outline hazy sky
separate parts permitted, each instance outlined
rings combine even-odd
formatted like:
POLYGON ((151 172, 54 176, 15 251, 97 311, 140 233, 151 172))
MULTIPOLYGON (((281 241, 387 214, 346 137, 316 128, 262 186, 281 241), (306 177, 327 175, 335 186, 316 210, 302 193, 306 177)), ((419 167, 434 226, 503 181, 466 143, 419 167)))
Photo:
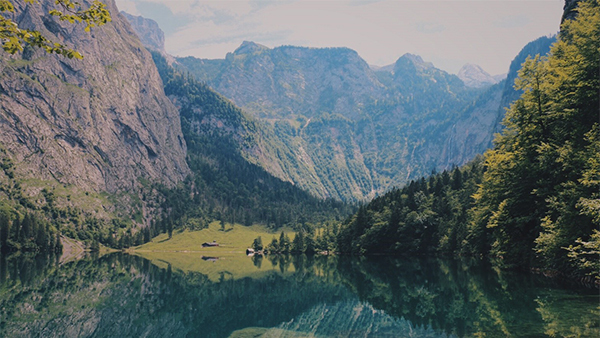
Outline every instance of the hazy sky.
POLYGON ((201 58, 224 58, 226 53, 235 50, 245 39, 271 47, 290 45, 313 47, 346 47, 356 50, 369 64, 382 66, 393 63, 405 53, 417 54, 440 68, 455 74, 464 63, 475 63, 493 75, 507 72, 509 64, 525 44, 541 36, 554 34, 558 31, 564 0, 512 1, 474 1, 335 0, 323 1, 289 0, 270 1, 264 0, 223 0, 215 1, 193 0, 116 0, 119 10, 153 19, 165 30, 167 52, 177 56, 195 56, 201 58))

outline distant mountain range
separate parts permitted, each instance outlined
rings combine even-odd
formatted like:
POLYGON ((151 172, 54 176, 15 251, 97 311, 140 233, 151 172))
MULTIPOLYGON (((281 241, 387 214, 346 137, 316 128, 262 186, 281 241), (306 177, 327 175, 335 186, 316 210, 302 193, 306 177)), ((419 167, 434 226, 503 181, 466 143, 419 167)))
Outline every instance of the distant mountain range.
MULTIPOLYGON (((515 95, 512 86, 518 67, 511 67, 509 74, 494 77, 475 65, 465 65, 457 77, 437 68, 417 55, 407 54, 399 58, 395 64, 379 68, 370 66, 353 50, 346 48, 312 48, 289 46, 271 48, 245 40, 238 48, 221 59, 200 59, 192 57, 175 57, 172 64, 208 85, 258 120, 262 135, 270 135, 270 144, 277 144, 278 151, 247 152, 246 156, 273 174, 321 197, 331 197, 351 201, 368 199, 391 188, 423 175, 463 164, 490 147, 495 132, 499 131, 504 109, 515 95), (265 157, 264 153, 278 153, 278 156, 265 157), (508 76, 510 83, 501 79, 508 76)), ((140 36, 160 36, 146 31, 151 27, 156 31, 157 27, 138 18, 131 22, 140 36)), ((546 53, 552 38, 523 49, 525 54, 546 53)), ((520 56, 516 62, 520 63, 525 60, 520 56)))
MULTIPOLYGON (((400 57, 394 65, 374 70, 354 51, 346 48, 308 48, 288 46, 270 48, 248 41, 221 60, 167 57, 167 61, 213 88, 248 113, 246 136, 257 140, 254 146, 240 148, 245 158, 276 176, 321 197, 332 197, 348 201, 365 200, 416 177, 466 162, 489 147, 503 113, 503 109, 515 95, 512 85, 519 64, 527 54, 545 53, 552 39, 542 38, 525 49, 510 68, 507 81, 483 88, 470 88, 458 77, 438 69, 418 56, 409 54, 400 57)), ((181 130, 178 110, 164 94, 156 68, 141 44, 164 55, 164 35, 156 23, 148 19, 125 15, 130 24, 118 13, 113 2, 108 1, 114 19, 90 42, 81 28, 58 22, 48 23, 45 4, 36 4, 19 17, 19 23, 50 36, 63 36, 87 57, 82 62, 44 56, 40 50, 29 49, 17 56, 3 55, 0 100, 2 104, 0 143, 3 160, 14 162, 15 174, 23 185, 32 178, 74 187, 83 191, 116 193, 141 189, 140 178, 155 180, 170 186, 182 181, 190 172, 186 159, 186 146, 181 130)), ((465 72, 470 78, 491 80, 481 71, 465 72)), ((14 1, 20 11, 26 7, 25 3, 14 1)), ((144 215, 148 212, 140 203, 138 212, 144 215)), ((66 201, 64 205, 74 205, 77 201, 66 201)), ((244 138, 234 138, 241 144, 244 138)))
MULTIPOLYGON (((497 83, 498 83, 506 78, 507 74, 491 75, 477 65, 466 63, 459 71, 457 75, 467 87, 476 88, 488 87, 497 83)), ((370 65, 371 69, 376 72, 388 72, 393 73, 395 64, 389 64, 391 65, 381 66, 370 65)))
MULTIPOLYGON (((393 187, 436 170, 441 170, 465 163, 491 146, 494 132, 498 131, 508 96, 513 96, 513 89, 474 65, 466 65, 458 77, 436 68, 417 55, 407 54, 399 58, 395 64, 374 70, 355 51, 345 48, 311 48, 288 46, 270 48, 247 41, 223 59, 212 60, 190 57, 176 58, 176 65, 210 86, 256 118, 273 126, 278 137, 291 151, 295 164, 291 166, 281 162, 274 169, 274 162, 263 162, 259 164, 269 171, 319 196, 353 201, 368 199, 393 187)), ((516 68, 510 76, 514 79, 516 68)))

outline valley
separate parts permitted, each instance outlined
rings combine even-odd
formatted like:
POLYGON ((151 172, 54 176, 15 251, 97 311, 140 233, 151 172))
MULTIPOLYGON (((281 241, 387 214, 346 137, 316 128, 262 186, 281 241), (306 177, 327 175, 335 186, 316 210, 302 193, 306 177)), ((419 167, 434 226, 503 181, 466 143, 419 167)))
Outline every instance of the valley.
POLYGON ((471 2, 468 10, 482 17, 456 12, 464 3, 373 2, 197 2, 130 1, 9 0, 0 3, 0 210, 0 336, 13 337, 445 337, 597 337, 600 331, 598 304, 600 236, 600 97, 600 4, 598 0, 565 0, 559 31, 519 44, 520 50, 501 75, 492 74, 470 61, 457 66, 456 50, 473 59, 484 50, 489 60, 500 60, 501 35, 475 45, 484 32, 529 32, 546 12, 540 6, 533 16, 526 7, 539 4, 471 2), (353 22, 345 38, 330 44, 299 37, 288 25, 306 13, 317 31, 322 10, 329 28, 318 33, 325 39, 341 31, 344 23, 331 8, 341 9, 353 22), (426 53, 402 52, 378 67, 369 63, 374 54, 353 42, 380 41, 389 50, 405 44, 426 53), (193 45, 226 51, 217 59, 168 53, 173 50, 193 51, 193 45), (281 10, 293 8, 267 32, 259 34, 281 10), (458 28, 461 37, 443 44, 437 39, 458 28), (435 53, 411 44, 412 39, 435 47, 435 53), (460 31, 474 22, 480 23, 476 30, 460 31), (387 10, 397 16, 385 26, 387 10), (391 40, 387 30, 403 27, 391 40), (444 11, 421 11, 432 4, 444 11), (447 19, 458 13, 459 25, 447 19))

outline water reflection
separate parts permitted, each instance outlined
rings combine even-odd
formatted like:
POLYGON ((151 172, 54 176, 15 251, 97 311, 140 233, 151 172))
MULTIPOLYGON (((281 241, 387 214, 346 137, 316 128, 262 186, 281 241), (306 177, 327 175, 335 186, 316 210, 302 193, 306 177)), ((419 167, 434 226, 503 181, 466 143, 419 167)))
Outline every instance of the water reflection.
POLYGON ((146 258, 132 255, 115 254, 72 262, 59 266, 57 258, 24 256, 0 257, 0 336, 89 337, 187 337, 457 337, 474 336, 499 337, 557 337, 566 336, 599 337, 598 291, 563 285, 541 277, 496 271, 480 262, 432 260, 412 261, 380 257, 372 258, 281 256, 253 256, 208 257, 172 253, 150 255, 146 258))

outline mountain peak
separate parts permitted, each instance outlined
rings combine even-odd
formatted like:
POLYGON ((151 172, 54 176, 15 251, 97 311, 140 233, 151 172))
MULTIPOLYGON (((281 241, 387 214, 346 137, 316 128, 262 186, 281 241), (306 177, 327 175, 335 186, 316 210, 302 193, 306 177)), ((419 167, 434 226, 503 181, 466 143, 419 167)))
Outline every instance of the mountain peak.
POLYGON ((145 47, 158 51, 166 55, 164 44, 165 42, 164 32, 160 28, 156 21, 140 16, 136 16, 122 11, 119 13, 127 19, 145 47))
POLYGON ((424 62, 421 56, 414 54, 409 53, 405 53, 401 58, 405 58, 415 63, 424 63, 424 62))
POLYGON ((263 45, 250 41, 243 41, 242 43, 234 52, 235 55, 249 54, 253 54, 261 51, 268 50, 269 48, 263 45))
POLYGON ((464 83, 466 87, 479 88, 487 86, 492 85, 498 82, 496 78, 495 78, 484 70, 478 65, 467 63, 460 69, 457 75, 464 83))
POLYGON ((407 61, 413 64, 418 69, 427 69, 434 68, 434 65, 430 62, 425 62, 422 58, 421 56, 415 54, 407 53, 406 53, 398 59, 396 63, 401 62, 407 62, 407 61))

